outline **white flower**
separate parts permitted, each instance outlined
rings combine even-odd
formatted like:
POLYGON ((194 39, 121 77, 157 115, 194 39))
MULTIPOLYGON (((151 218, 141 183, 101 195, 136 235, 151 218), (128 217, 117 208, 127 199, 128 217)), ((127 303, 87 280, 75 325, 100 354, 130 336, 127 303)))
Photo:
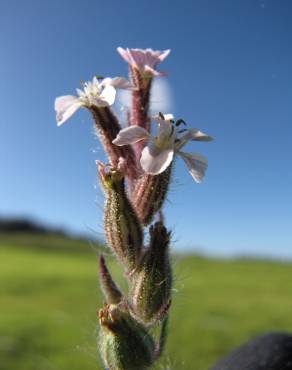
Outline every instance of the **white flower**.
POLYGON ((176 124, 171 114, 164 115, 160 113, 158 117, 155 117, 158 123, 157 136, 153 137, 143 128, 138 126, 131 126, 121 130, 113 143, 120 146, 136 143, 141 140, 147 141, 147 144, 143 150, 140 161, 142 167, 145 172, 154 175, 159 174, 166 170, 172 161, 175 155, 179 155, 185 162, 191 175, 195 181, 199 183, 203 180, 207 167, 207 159, 196 153, 185 153, 180 150, 188 141, 210 141, 214 139, 195 128, 187 130, 179 130, 179 125, 185 121, 179 119, 176 124))
POLYGON ((79 89, 76 89, 78 97, 69 95, 57 97, 55 101, 55 106, 57 125, 60 126, 66 121, 81 107, 89 107, 93 105, 99 107, 106 107, 114 104, 116 95, 116 88, 127 89, 132 89, 133 85, 126 79, 121 77, 107 78, 100 80, 95 76, 92 81, 85 82, 83 86, 83 91, 79 89))

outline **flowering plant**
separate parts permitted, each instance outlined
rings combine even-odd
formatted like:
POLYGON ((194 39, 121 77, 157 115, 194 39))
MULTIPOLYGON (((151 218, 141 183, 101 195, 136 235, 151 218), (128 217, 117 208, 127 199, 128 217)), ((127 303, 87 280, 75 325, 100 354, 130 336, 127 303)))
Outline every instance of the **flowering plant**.
POLYGON ((130 81, 122 77, 110 78, 103 78, 94 77, 92 81, 83 84, 83 90, 77 89, 77 96, 66 95, 56 98, 55 105, 57 124, 61 125, 71 117, 79 108, 84 107, 91 112, 97 131, 108 157, 108 164, 97 161, 99 179, 105 195, 104 214, 104 226, 106 243, 124 269, 129 291, 123 292, 113 279, 101 254, 99 264, 100 284, 106 303, 99 313, 100 332, 98 341, 100 354, 107 370, 141 370, 150 368, 161 355, 166 341, 168 319, 172 296, 172 269, 169 257, 169 248, 171 240, 171 232, 165 227, 162 209, 169 186, 175 157, 180 156, 184 161, 191 175, 196 182, 202 182, 207 168, 207 159, 196 153, 185 152, 181 150, 189 141, 211 141, 213 138, 194 128, 180 128, 187 123, 181 119, 175 121, 173 115, 157 112, 157 116, 151 118, 148 113, 152 79, 167 74, 157 71, 157 66, 168 56, 170 50, 160 51, 118 48, 118 52, 129 65, 130 81), (131 90, 132 98, 128 127, 122 128, 118 119, 110 107, 114 104, 118 88, 131 90), (149 225, 149 244, 145 246, 144 229, 149 225), (156 339, 152 329, 160 326, 160 335, 156 339), (156 135, 152 134, 152 121, 156 121, 157 129, 156 135))

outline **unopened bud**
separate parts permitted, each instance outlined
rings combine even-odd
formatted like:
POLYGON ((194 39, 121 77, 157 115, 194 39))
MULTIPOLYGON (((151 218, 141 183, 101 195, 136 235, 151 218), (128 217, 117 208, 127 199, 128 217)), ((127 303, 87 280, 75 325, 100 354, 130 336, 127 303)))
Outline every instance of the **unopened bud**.
POLYGON ((116 305, 106 305, 103 309, 99 311, 99 317, 101 329, 100 336, 100 351, 106 368, 110 370, 143 370, 150 367, 154 360, 155 348, 155 344, 153 339, 144 326, 139 323, 124 309, 116 305))
POLYGON ((137 164, 135 156, 133 149, 130 145, 126 145, 121 147, 113 144, 112 142, 116 137, 121 129, 121 127, 116 117, 109 107, 98 107, 93 105, 89 108, 93 116, 97 133, 101 141, 108 156, 110 164, 114 167, 117 168, 120 158, 125 158, 127 165, 127 175, 131 181, 136 179, 138 175, 137 164))
POLYGON ((129 273, 131 271, 136 267, 141 252, 143 241, 143 232, 137 216, 127 196, 125 186, 123 175, 119 171, 105 166, 99 162, 99 170, 101 181, 105 191, 106 199, 104 213, 105 233, 106 241, 115 253, 120 261, 129 273))
POLYGON ((163 319, 167 313, 170 305, 172 282, 172 273, 169 258, 169 250, 170 234, 164 226, 162 222, 156 222, 150 229, 150 244, 144 254, 138 267, 131 277, 130 302, 134 315, 145 324, 152 324, 159 320, 163 319))
POLYGON ((123 297, 123 296, 120 290, 117 286, 112 277, 105 263, 105 260, 103 256, 100 256, 99 265, 100 284, 104 296, 107 303, 113 304, 117 304, 121 302, 123 297))
POLYGON ((152 175, 145 173, 142 176, 137 182, 134 190, 132 193, 132 201, 133 205, 141 223, 146 226, 151 223, 155 215, 162 207, 166 197, 169 186, 171 175, 172 166, 170 165, 165 171, 158 175, 152 175))

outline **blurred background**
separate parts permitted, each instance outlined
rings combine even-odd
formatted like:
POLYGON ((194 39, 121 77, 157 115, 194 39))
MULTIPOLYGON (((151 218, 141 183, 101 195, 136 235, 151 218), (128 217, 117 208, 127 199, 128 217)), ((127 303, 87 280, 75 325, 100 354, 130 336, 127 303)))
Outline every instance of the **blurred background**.
MULTIPOLYGON (((186 149, 208 156, 209 166, 205 180, 202 185, 195 184, 181 161, 177 160, 173 182, 165 209, 166 223, 174 230, 173 251, 176 282, 169 341, 165 354, 157 369, 204 370, 227 351, 256 334, 271 330, 292 331, 292 283, 292 214, 291 210, 292 110, 292 3, 288 0, 222 0, 150 1, 46 0, 2 0, 0 4, 0 41, 1 45, 0 72, 0 170, 0 249, 1 259, 0 370, 73 370, 102 369, 97 354, 97 319, 95 313, 102 301, 97 281, 97 256, 103 248, 102 221, 103 196, 97 186, 95 159, 105 159, 87 111, 81 110, 61 127, 57 128, 53 103, 57 96, 74 94, 81 81, 91 80, 94 75, 113 76, 127 76, 127 66, 115 50, 119 46, 173 50, 158 69, 168 72, 168 78, 158 79, 152 103, 153 110, 162 110, 215 137, 213 143, 190 143, 186 149)), ((110 266, 123 285, 120 269, 111 261, 110 266)), ((119 114, 126 101, 122 96, 114 107, 119 114)))

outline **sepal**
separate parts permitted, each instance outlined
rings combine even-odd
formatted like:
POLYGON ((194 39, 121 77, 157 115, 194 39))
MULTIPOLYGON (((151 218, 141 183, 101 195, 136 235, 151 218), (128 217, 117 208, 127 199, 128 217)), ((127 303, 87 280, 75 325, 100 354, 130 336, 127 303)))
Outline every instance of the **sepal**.
POLYGON ((128 176, 130 181, 134 181, 138 176, 138 169, 135 154, 133 148, 129 145, 121 147, 116 146, 112 142, 116 137, 121 129, 121 127, 116 116, 114 114, 109 107, 101 107, 91 106, 89 109, 91 112, 94 120, 97 133, 99 138, 102 143, 107 154, 111 165, 116 168, 121 158, 125 158, 127 165, 127 171, 126 175, 128 176))
POLYGON ((121 302, 123 298, 123 294, 122 293, 114 281, 106 265, 104 257, 101 254, 99 261, 99 273, 101 289, 105 298, 105 301, 111 304, 117 304, 121 302))
POLYGON ((101 354, 105 367, 110 370, 143 370, 149 368, 153 363, 155 355, 155 344, 152 337, 144 326, 136 321, 129 313, 126 308, 121 305, 106 305, 103 309, 99 311, 99 320, 101 329, 99 342, 101 354))
POLYGON ((100 179, 104 189, 106 198, 104 212, 105 235, 107 243, 114 252, 121 263, 125 268, 127 273, 129 273, 136 268, 140 256, 143 243, 143 234, 141 225, 137 216, 127 196, 125 186, 124 176, 121 171, 106 166, 98 161, 100 179))
POLYGON ((171 178, 172 168, 171 164, 165 171, 158 175, 152 175, 145 173, 141 177, 136 183, 135 189, 132 193, 132 203, 141 223, 145 226, 149 225, 152 221, 155 215, 162 207, 166 197, 168 191, 171 178))
POLYGON ((171 300, 172 278, 172 274, 169 256, 169 250, 170 234, 160 220, 150 227, 150 245, 144 252, 139 265, 131 276, 131 284, 129 297, 130 301, 130 305, 134 316, 146 325, 152 325, 161 320, 167 315, 171 300))

